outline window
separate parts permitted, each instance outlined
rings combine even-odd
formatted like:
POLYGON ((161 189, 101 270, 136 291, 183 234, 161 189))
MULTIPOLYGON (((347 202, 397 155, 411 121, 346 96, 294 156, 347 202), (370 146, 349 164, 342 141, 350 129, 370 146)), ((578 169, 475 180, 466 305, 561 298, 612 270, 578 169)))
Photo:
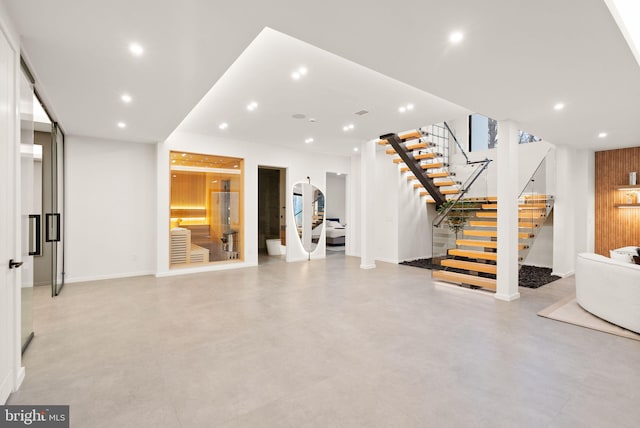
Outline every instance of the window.
POLYGON ((498 127, 497 120, 495 120, 479 114, 473 114, 469 116, 469 151, 481 151, 496 148, 498 141, 498 127))
POLYGON ((172 268, 190 266, 215 262, 226 262, 243 259, 243 159, 181 152, 171 152, 170 159, 171 188, 170 193, 170 264, 172 268))

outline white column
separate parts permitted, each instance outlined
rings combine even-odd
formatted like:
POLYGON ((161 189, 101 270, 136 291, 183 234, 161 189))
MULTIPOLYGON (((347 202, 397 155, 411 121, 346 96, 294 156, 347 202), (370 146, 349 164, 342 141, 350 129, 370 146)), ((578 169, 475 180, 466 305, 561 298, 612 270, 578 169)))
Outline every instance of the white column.
MULTIPOLYGON (((576 225, 575 198, 578 182, 574 177, 580 168, 576 164, 576 149, 565 146, 557 146, 556 153, 556 191, 554 207, 553 274, 563 277, 574 273, 575 261, 575 231, 576 225)), ((583 219, 586 213, 578 213, 583 219)))
POLYGON ((360 268, 367 269, 375 268, 375 220, 376 190, 375 186, 376 166, 376 150, 375 141, 369 141, 362 144, 360 149, 361 155, 361 261, 360 268))
POLYGON ((519 191, 517 178, 519 174, 518 167, 519 162, 518 155, 518 127, 511 121, 500 121, 498 125, 497 173, 497 195, 498 199, 497 230, 498 249, 497 256, 497 280, 496 299, 507 301, 511 301, 519 298, 518 283, 518 195, 519 191))

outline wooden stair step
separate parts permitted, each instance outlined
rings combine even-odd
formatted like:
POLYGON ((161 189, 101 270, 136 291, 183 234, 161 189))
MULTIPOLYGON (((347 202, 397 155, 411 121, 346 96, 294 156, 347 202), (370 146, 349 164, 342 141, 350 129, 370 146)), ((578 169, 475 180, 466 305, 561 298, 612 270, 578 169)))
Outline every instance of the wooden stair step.
POLYGON ((430 178, 444 178, 449 176, 449 173, 447 172, 436 172, 432 173, 429 173, 426 175, 430 178))
MULTIPOLYGON (((519 212, 519 219, 531 220, 536 219, 541 219, 546 217, 546 213, 537 213, 529 211, 524 212, 519 212)), ((477 217, 482 218, 497 218, 497 211, 481 211, 476 214, 477 217)))
POLYGON ((460 239, 456 240, 456 245, 465 246, 470 246, 496 249, 497 247, 497 241, 477 240, 471 240, 460 239))
MULTIPOLYGON (((463 233, 464 236, 488 237, 497 237, 497 230, 464 230, 463 233)), ((517 237, 520 239, 528 239, 533 237, 533 234, 528 233, 524 232, 520 232, 517 237)))
MULTIPOLYGON (((527 210, 532 209, 540 209, 538 210, 546 209, 546 204, 540 203, 541 204, 535 203, 527 203, 523 204, 518 204, 519 209, 523 209, 527 210)), ((496 202, 491 204, 483 204, 482 207, 483 209, 492 210, 497 210, 498 206, 496 202)))
MULTIPOLYGON (((433 153, 424 153, 422 154, 413 156, 415 160, 429 159, 433 159, 439 156, 436 155, 438 154, 433 153)), ((393 163, 398 164, 404 163, 404 161, 399 157, 395 158, 393 158, 393 163)))
MULTIPOLYGON (((445 165, 442 163, 429 163, 425 164, 421 164, 422 169, 424 170, 431 169, 441 168, 445 165)), ((406 167, 401 167, 400 171, 404 173, 410 171, 409 167, 405 166, 406 167)))
MULTIPOLYGON (((421 143, 417 143, 411 144, 406 146, 406 149, 409 151, 420 149, 422 149, 428 147, 428 144, 423 142, 419 142, 421 143)), ((391 148, 386 150, 386 154, 392 155, 396 153, 395 149, 391 148)))
POLYGON ((497 266, 491 264, 475 262, 459 260, 451 259, 446 259, 441 261, 442 266, 450 267, 472 271, 493 274, 497 274, 497 266))
MULTIPOLYGON (((418 131, 410 131, 408 132, 402 133, 397 136, 402 140, 414 139, 421 138, 422 134, 418 131)), ((378 144, 383 145, 389 144, 387 140, 386 139, 382 139, 378 141, 378 144)))
MULTIPOLYGON (((461 239, 456 240, 456 245, 463 246, 468 246, 488 248, 497 249, 497 245, 498 245, 497 241, 477 240, 468 239, 470 240, 461 239)), ((522 250, 530 247, 526 244, 518 244, 518 250, 522 250)))
POLYGON ((460 194, 460 190, 458 189, 444 189, 446 190, 441 190, 441 193, 444 195, 460 194))
POLYGON ((452 181, 438 181, 433 183, 437 186, 452 186, 456 185, 456 182, 452 181))
MULTIPOLYGON (((469 224, 474 227, 497 227, 497 221, 470 221, 469 224)), ((540 225, 537 223, 525 222, 521 222, 517 224, 519 228, 523 228, 532 229, 537 227, 540 225)))
POLYGON ((432 273, 432 278, 439 279, 446 281, 465 284, 473 285, 492 290, 496 290, 496 280, 494 279, 470 275, 447 271, 439 270, 433 270, 432 273))
POLYGON ((497 252, 488 252, 471 250, 455 249, 449 249, 448 252, 449 255, 456 256, 478 259, 497 261, 497 252))

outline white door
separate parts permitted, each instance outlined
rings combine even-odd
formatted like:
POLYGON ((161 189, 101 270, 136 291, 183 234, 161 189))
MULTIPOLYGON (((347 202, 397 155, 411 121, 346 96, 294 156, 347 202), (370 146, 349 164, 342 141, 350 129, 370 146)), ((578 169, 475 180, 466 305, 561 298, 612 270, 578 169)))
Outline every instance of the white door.
POLYGON ((9 260, 18 256, 16 240, 16 194, 15 190, 16 182, 16 156, 15 152, 16 140, 16 82, 15 78, 16 54, 2 31, 0 31, 0 404, 4 404, 9 394, 15 386, 16 366, 19 355, 17 351, 18 342, 16 317, 19 312, 17 306, 19 300, 16 294, 18 276, 15 269, 9 269, 9 260))

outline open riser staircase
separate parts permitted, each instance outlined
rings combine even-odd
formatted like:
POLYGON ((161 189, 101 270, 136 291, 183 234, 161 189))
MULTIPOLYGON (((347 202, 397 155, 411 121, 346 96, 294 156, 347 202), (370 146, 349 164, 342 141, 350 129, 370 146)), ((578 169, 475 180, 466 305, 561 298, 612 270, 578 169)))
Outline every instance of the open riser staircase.
MULTIPOLYGON (((466 216, 465 224, 454 239, 450 239, 451 232, 446 219, 439 228, 434 228, 434 237, 433 278, 477 288, 495 291, 496 287, 498 241, 497 240, 497 198, 489 197, 484 200, 462 200, 458 202, 460 209, 453 208, 448 216, 466 216)), ((521 197, 518 206, 518 240, 519 262, 523 263, 537 236, 553 207, 553 197, 549 195, 533 194, 521 197)))
MULTIPOLYGON (((432 270, 433 278, 469 287, 495 291, 497 270, 497 197, 464 197, 476 180, 486 169, 490 160, 471 162, 446 123, 397 134, 387 134, 380 137, 379 144, 387 146, 386 153, 393 156, 392 161, 399 166, 399 171, 427 204, 433 204, 442 212, 444 221, 433 228, 433 247, 432 270), (455 174, 449 171, 448 157, 449 137, 450 135, 467 161, 467 165, 478 164, 474 173, 463 183, 457 180, 455 174), (450 229, 449 223, 462 224, 454 234, 450 229)), ((518 207, 519 215, 518 231, 520 264, 525 259, 537 235, 553 208, 553 196, 532 192, 520 195, 518 207)))
POLYGON ((421 197, 425 197, 426 203, 434 203, 438 205, 461 193, 461 183, 455 179, 455 175, 448 170, 448 139, 443 127, 435 125, 434 126, 398 134, 388 134, 380 137, 379 144, 388 146, 386 153, 393 156, 392 161, 399 166, 400 172, 405 176, 407 181, 414 189, 418 190, 421 197))

